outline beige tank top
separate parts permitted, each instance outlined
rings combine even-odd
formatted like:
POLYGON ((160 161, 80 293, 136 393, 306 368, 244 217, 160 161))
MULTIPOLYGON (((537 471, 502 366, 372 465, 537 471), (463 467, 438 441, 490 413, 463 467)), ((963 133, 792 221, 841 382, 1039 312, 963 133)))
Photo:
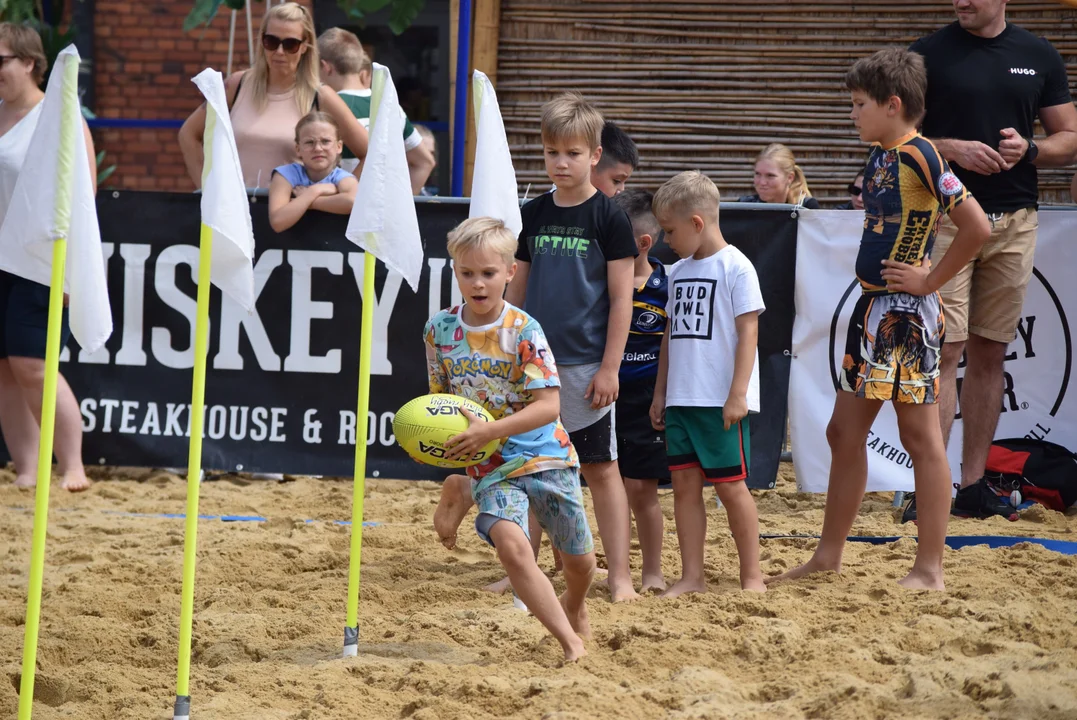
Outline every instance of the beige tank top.
POLYGON ((275 167, 292 163, 298 160, 295 149, 295 126, 305 113, 301 113, 296 104, 294 88, 284 93, 268 94, 265 109, 260 111, 253 101, 250 75, 246 74, 243 78, 241 86, 231 109, 230 115, 245 184, 249 188, 268 188, 275 167))

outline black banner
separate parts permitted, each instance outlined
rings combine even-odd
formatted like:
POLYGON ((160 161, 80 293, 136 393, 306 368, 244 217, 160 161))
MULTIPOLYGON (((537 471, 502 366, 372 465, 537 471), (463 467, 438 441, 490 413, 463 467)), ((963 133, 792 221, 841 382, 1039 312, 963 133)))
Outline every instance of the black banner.
MULTIPOLYGON (((250 315, 212 289, 203 466, 212 470, 351 476, 353 463, 364 253, 344 238, 347 217, 310 212, 288 232, 278 234, 270 229, 264 197, 251 206, 256 246, 255 275, 256 311, 250 315)), ((129 192, 100 195, 98 207, 115 328, 105 349, 89 357, 72 341, 60 367, 79 398, 83 417, 85 462, 125 466, 186 467, 200 217, 198 195, 129 192)), ((467 203, 421 202, 417 207, 426 256, 418 294, 380 263, 377 269, 368 443, 368 475, 412 479, 444 476, 439 470, 413 462, 396 444, 391 430, 394 411, 427 390, 422 328, 432 313, 459 300, 445 247, 447 232, 467 216, 467 203)), ((786 426, 786 400, 793 312, 796 222, 788 213, 722 209, 722 228, 728 240, 742 248, 758 268, 767 309, 760 322, 762 414, 752 417, 752 487, 773 487, 786 426)))

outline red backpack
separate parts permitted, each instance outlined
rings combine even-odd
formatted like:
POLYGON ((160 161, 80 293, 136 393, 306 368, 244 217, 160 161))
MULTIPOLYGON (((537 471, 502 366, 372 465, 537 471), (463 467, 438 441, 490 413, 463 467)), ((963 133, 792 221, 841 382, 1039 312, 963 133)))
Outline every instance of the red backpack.
POLYGON ((1077 454, 1057 444, 1025 438, 996 440, 991 447, 986 465, 985 479, 1005 490, 1019 489, 1024 499, 1037 502, 1053 510, 1063 512, 1077 502, 1077 454))

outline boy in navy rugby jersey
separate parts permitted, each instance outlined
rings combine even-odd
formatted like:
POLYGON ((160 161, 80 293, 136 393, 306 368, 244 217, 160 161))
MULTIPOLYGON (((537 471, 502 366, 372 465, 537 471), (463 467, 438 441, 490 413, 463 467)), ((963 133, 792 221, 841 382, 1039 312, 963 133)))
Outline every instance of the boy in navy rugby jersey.
POLYGON ((665 591, 665 582, 661 567, 664 520, 657 493, 658 483, 670 479, 665 447, 665 433, 653 428, 649 414, 658 368, 659 353, 667 319, 668 284, 664 265, 647 256, 659 234, 658 222, 651 210, 653 194, 644 190, 631 190, 615 195, 614 200, 629 216, 638 252, 634 265, 633 312, 629 335, 620 369, 620 391, 615 410, 615 422, 618 450, 618 462, 631 510, 635 518, 642 557, 642 590, 665 591))

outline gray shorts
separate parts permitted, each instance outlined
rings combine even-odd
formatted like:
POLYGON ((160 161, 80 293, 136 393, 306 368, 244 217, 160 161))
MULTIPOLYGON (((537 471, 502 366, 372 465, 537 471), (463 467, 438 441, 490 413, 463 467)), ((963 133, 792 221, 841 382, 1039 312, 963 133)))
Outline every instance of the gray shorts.
POLYGON ((612 411, 613 405, 596 410, 591 408, 591 400, 584 397, 590 382, 601 366, 600 362, 582 365, 556 365, 561 386, 560 393, 560 414, 562 423, 568 434, 591 426, 612 411))

